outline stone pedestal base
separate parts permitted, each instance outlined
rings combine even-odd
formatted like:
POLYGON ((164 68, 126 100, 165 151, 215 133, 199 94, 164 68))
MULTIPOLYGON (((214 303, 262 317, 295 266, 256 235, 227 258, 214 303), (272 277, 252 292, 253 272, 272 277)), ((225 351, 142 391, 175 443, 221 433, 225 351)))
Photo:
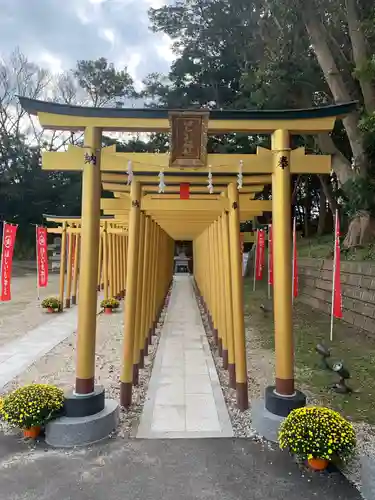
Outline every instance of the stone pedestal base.
POLYGON ((254 429, 259 435, 272 442, 278 442, 278 431, 281 423, 284 421, 285 417, 281 417, 270 412, 265 408, 265 402, 263 398, 258 400, 252 401, 251 405, 252 425, 254 429))
POLYGON ((364 454, 361 458, 361 478, 362 486, 361 491, 362 495, 365 500, 373 500, 375 497, 375 459, 370 457, 364 456, 364 454))
POLYGON ((306 405, 306 396, 299 391, 296 391, 294 395, 288 397, 277 394, 274 387, 270 386, 265 389, 265 398, 263 399, 254 401, 251 406, 252 410, 252 424, 257 433, 272 442, 278 442, 278 433, 280 425, 289 414, 289 413, 295 409, 303 407, 306 405))
POLYGON ((70 391, 65 394, 64 409, 64 415, 71 418, 78 417, 82 417, 96 414, 102 411, 105 406, 105 392, 103 386, 95 386, 93 393, 86 395, 78 395, 73 392, 75 391, 70 391))
POLYGON ((47 424, 45 434, 47 444, 54 447, 58 447, 67 448, 71 447, 89 445, 106 438, 117 428, 119 420, 119 406, 117 402, 110 399, 106 399, 104 409, 98 413, 91 415, 79 417, 70 417, 64 416, 56 419, 47 424))

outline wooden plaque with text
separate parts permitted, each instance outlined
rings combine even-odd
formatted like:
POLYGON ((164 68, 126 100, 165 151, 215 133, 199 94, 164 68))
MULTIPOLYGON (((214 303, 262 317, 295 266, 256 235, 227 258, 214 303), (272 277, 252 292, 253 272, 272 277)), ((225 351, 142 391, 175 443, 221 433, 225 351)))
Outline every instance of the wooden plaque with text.
POLYGON ((188 112, 170 112, 169 116, 171 127, 170 165, 170 166, 179 168, 188 167, 206 167, 207 157, 207 132, 209 113, 206 111, 188 112))

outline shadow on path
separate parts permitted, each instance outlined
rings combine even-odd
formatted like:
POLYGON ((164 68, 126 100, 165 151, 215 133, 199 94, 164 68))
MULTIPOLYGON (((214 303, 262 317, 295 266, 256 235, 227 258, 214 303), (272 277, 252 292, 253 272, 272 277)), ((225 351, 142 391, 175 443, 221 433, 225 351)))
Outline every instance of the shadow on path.
POLYGON ((257 442, 243 439, 147 440, 114 440, 84 449, 64 451, 45 448, 40 444, 32 451, 27 445, 10 436, 0 436, 0 481, 3 499, 12 500, 26 498, 30 500, 64 500, 68 499, 81 500, 277 500, 314 500, 321 498, 328 500, 360 500, 360 494, 339 474, 323 475, 307 472, 301 472, 288 456, 278 450, 272 451, 257 442))

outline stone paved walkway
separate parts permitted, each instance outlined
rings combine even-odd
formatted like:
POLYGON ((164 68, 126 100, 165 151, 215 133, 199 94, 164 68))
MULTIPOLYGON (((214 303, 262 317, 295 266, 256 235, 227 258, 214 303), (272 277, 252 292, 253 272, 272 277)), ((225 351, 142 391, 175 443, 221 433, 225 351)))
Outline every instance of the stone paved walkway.
POLYGON ((186 275, 176 275, 170 301, 154 365, 147 396, 137 433, 138 438, 182 438, 227 437, 233 436, 230 420, 196 301, 190 276, 186 275))

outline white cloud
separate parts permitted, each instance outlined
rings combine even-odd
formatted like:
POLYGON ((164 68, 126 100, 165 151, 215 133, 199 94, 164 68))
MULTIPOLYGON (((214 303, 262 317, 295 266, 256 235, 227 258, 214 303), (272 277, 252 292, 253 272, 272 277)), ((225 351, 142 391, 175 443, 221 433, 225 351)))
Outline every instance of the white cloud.
POLYGON ((164 0, 4 0, 0 0, 0 42, 1 52, 0 57, 9 55, 17 45, 31 60, 45 65, 54 72, 73 68, 78 59, 93 59, 104 57, 118 65, 127 66, 137 84, 149 73, 154 72, 167 73, 173 58, 168 37, 150 32, 147 10, 151 7, 158 8, 164 4, 164 0))
POLYGON ((169 36, 165 34, 163 34, 161 38, 161 43, 156 46, 159 55, 163 58, 170 63, 172 63, 175 58, 171 48, 172 44, 172 42, 169 36))
POLYGON ((100 30, 100 33, 103 38, 109 41, 112 45, 113 46, 115 42, 115 34, 113 30, 109 28, 105 28, 100 30))
POLYGON ((63 71, 62 63, 61 59, 58 58, 54 56, 54 55, 47 51, 43 51, 35 61, 37 63, 41 66, 48 68, 52 73, 59 73, 63 71))

